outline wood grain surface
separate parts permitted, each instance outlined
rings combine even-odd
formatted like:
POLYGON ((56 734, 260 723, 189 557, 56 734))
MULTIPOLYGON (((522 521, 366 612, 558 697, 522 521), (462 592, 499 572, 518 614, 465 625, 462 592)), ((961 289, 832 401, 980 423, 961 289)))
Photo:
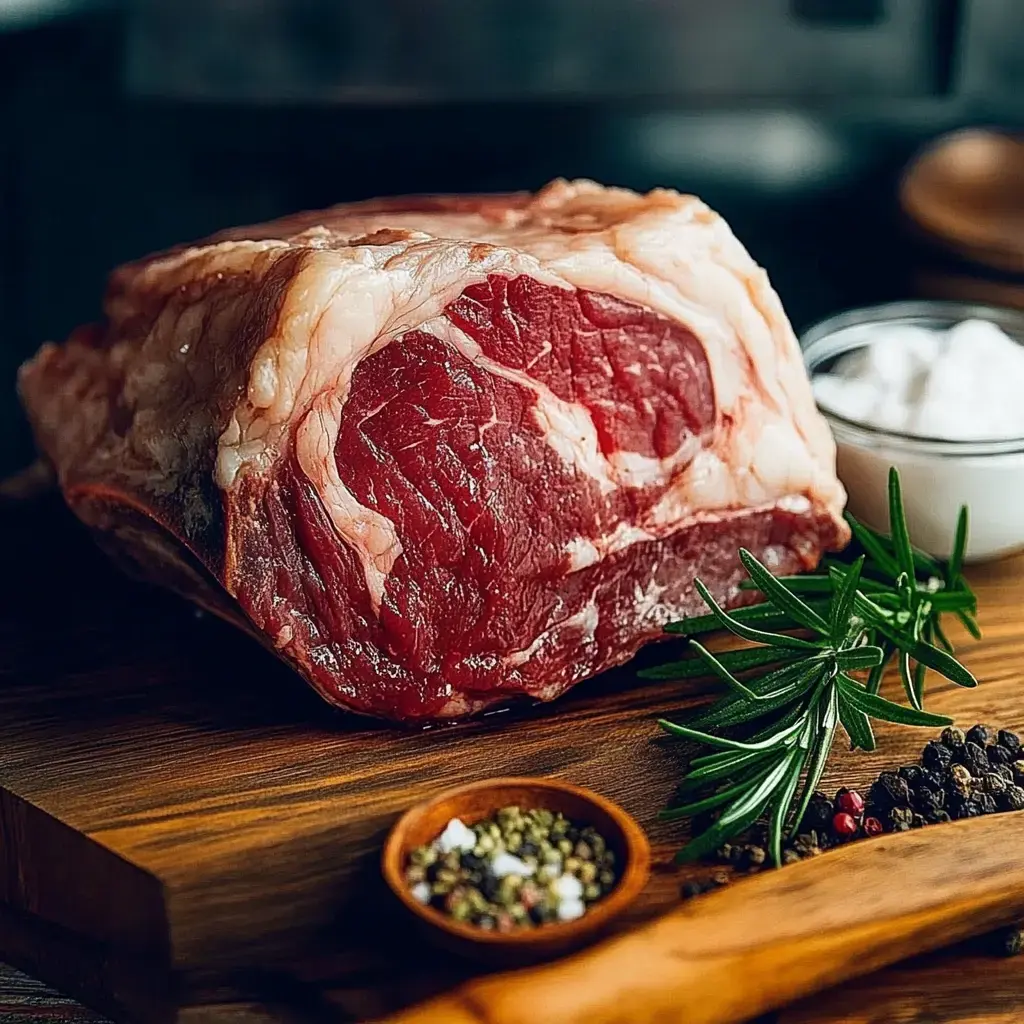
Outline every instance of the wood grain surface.
MULTIPOLYGON (((244 637, 167 596, 121 579, 56 503, 46 501, 0 509, 9 540, 9 567, 0 605, 0 954, 119 1019, 265 1019, 346 1020, 380 1016, 451 988, 477 970, 422 945, 384 889, 377 867, 380 845, 390 823, 409 805, 445 786, 495 775, 546 775, 585 785, 622 804, 649 832, 656 862, 651 882, 621 923, 626 930, 677 905, 682 874, 670 862, 683 837, 678 826, 655 822, 684 764, 682 749, 660 738, 653 718, 707 698, 706 684, 639 684, 630 668, 585 684, 554 706, 513 709, 453 728, 404 733, 327 711, 284 669, 244 637)), ((1024 1010, 1014 964, 977 959, 960 950, 939 969, 933 960, 894 969, 784 1012, 780 1021, 981 1021, 1024 1010), (930 977, 945 995, 925 998, 930 977)), ((984 685, 968 692, 931 679, 930 707, 969 725, 979 719, 1015 728, 1024 725, 1021 667, 1024 564, 1007 561, 975 572, 986 639, 961 651, 984 685)), ((928 735, 894 726, 881 729, 876 754, 838 752, 825 784, 865 784, 879 769, 915 757, 928 735)))

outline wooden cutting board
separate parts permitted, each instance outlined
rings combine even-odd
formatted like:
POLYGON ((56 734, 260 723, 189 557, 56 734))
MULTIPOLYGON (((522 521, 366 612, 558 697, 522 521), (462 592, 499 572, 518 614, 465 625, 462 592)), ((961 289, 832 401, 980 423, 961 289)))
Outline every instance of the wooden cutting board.
MULTIPOLYGON (((622 925, 625 929, 676 906, 682 875, 670 862, 682 839, 678 827, 655 821, 681 772, 679 751, 659 737, 654 718, 706 698, 706 684, 639 684, 631 667, 584 685, 553 706, 509 710, 462 726, 410 732, 378 726, 325 710, 285 669, 230 627, 195 613, 178 600, 127 581, 109 566, 56 501, 0 508, 7 543, 0 606, 0 955, 110 1015, 127 1020, 215 1019, 213 1007, 247 1002, 302 1009, 303 1019, 360 1019, 388 1012, 454 985, 475 969, 421 946, 382 888, 376 862, 386 829, 403 808, 441 787, 497 774, 539 774, 567 778, 621 802, 649 831, 656 856, 653 879, 622 925)), ((961 647, 961 655, 984 684, 967 692, 933 678, 930 707, 969 725, 979 720, 1024 727, 1024 697, 1019 660, 1024 647, 1024 562, 1015 559, 974 572, 986 639, 961 647)), ((882 768, 915 757, 928 734, 890 726, 879 730, 880 748, 874 755, 837 753, 826 785, 865 783, 882 768)))

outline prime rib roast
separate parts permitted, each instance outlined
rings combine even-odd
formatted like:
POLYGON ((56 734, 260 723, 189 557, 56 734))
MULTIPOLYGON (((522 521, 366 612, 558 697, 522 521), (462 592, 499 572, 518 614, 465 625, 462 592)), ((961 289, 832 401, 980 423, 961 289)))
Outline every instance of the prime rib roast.
POLYGON ((401 198, 350 204, 222 233, 118 268, 110 277, 102 320, 42 349, 20 372, 20 389, 40 448, 53 466, 69 506, 119 561, 246 628, 301 673, 327 701, 350 710, 405 721, 456 718, 523 695, 546 700, 628 658, 670 620, 701 611, 695 576, 727 605, 743 599, 738 549, 745 545, 777 574, 806 570, 847 540, 830 431, 816 411, 796 341, 775 291, 723 220, 696 198, 661 189, 642 195, 585 181, 555 181, 537 194, 401 198))

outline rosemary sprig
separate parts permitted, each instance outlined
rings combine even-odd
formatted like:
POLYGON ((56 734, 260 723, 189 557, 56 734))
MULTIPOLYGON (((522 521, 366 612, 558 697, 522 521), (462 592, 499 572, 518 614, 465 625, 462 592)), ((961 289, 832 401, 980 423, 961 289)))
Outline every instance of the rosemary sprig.
POLYGON ((724 683, 728 691, 709 708, 682 723, 663 720, 659 723, 668 734, 709 747, 713 751, 695 759, 679 788, 681 802, 661 815, 670 820, 713 812, 715 821, 680 852, 679 861, 699 859, 766 816, 772 860, 780 864, 783 834, 794 833, 820 780, 840 725, 854 748, 875 749, 871 719, 916 726, 943 726, 951 720, 922 710, 924 677, 930 667, 960 686, 976 686, 976 678, 956 660, 939 621, 943 613, 954 613, 975 636, 976 597, 961 574, 968 529, 967 508, 961 509, 952 556, 945 565, 910 546, 898 473, 892 468, 889 478, 890 537, 877 533, 847 514, 860 554, 851 563, 831 559, 820 574, 777 579, 746 549, 739 553, 751 587, 763 594, 763 602, 730 613, 721 608, 701 581, 695 584, 710 613, 668 625, 667 631, 689 637, 694 657, 643 671, 644 677, 663 679, 712 674, 724 683), (910 706, 895 703, 878 694, 883 672, 895 657, 910 706), (755 646, 714 654, 694 638, 722 628, 755 646), (725 731, 741 728, 741 738, 725 731), (867 673, 863 682, 850 673, 867 673))

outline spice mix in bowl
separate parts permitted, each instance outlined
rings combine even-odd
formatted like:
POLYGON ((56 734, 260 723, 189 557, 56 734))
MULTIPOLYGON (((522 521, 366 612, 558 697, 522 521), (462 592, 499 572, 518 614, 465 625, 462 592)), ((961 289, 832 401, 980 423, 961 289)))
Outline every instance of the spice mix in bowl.
POLYGON ((559 781, 523 778, 477 783, 446 792, 412 809, 395 825, 383 852, 383 869, 387 882, 401 901, 441 945, 478 959, 515 963, 535 961, 576 948, 595 938, 632 901, 645 884, 649 868, 649 848, 642 830, 624 810, 594 793, 559 781))

